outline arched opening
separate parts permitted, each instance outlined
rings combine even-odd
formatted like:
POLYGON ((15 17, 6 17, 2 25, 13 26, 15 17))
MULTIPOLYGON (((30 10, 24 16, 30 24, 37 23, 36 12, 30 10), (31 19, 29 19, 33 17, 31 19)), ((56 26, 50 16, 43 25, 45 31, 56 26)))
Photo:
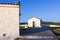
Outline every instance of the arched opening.
POLYGON ((33 27, 35 27, 35 21, 33 21, 33 27))

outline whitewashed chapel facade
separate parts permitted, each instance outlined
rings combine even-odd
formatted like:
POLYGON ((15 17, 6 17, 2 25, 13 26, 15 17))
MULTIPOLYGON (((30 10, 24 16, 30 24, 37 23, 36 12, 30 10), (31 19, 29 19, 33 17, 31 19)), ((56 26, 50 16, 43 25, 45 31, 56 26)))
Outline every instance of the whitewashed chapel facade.
POLYGON ((31 17, 33 18, 28 19, 28 26, 31 27, 41 27, 41 19, 40 19, 36 17, 31 17))
POLYGON ((0 3, 0 36, 3 36, 5 33, 6 36, 10 36, 15 38, 19 36, 19 8, 20 6, 19 5, 21 4, 17 3, 0 3))

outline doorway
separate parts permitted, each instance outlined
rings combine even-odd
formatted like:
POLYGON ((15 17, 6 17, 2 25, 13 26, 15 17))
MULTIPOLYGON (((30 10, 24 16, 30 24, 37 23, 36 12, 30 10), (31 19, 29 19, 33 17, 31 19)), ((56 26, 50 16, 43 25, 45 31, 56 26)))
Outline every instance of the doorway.
POLYGON ((33 27, 35 27, 35 21, 33 21, 33 27))

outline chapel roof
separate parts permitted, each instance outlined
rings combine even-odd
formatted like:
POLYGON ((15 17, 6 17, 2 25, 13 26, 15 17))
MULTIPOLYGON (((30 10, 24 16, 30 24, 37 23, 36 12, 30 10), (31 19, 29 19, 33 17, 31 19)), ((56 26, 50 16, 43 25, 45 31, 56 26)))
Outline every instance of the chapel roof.
POLYGON ((40 18, 33 16, 33 17, 28 19, 28 20, 34 18, 41 20, 40 18))

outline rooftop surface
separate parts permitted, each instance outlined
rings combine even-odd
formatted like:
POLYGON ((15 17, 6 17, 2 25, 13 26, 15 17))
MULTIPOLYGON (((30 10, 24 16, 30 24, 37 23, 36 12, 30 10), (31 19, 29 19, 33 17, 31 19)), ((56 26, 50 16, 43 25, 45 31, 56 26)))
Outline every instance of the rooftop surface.
POLYGON ((3 4, 8 5, 20 5, 20 2, 15 3, 17 2, 9 3, 4 3, 0 2, 0 4, 1 4, 5 5, 3 4))
POLYGON ((16 2, 12 3, 1 3, 0 1, 0 7, 4 7, 11 8, 19 8, 20 4, 20 2, 14 3, 16 2))

